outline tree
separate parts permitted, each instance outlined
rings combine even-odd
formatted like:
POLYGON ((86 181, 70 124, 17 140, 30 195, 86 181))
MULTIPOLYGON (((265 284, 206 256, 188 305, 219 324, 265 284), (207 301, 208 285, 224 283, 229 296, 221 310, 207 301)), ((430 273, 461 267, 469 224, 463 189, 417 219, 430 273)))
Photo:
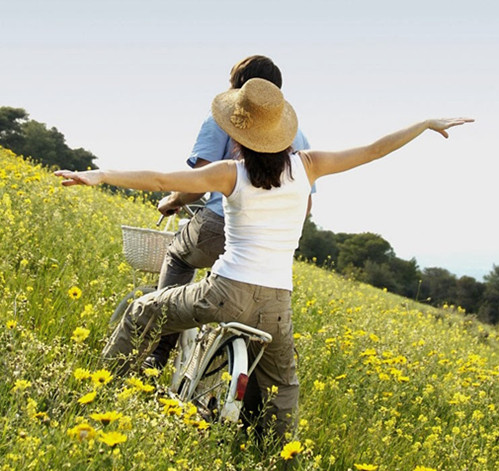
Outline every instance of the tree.
POLYGON ((452 274, 446 269, 435 267, 423 269, 420 297, 423 299, 429 299, 431 304, 436 306, 440 306, 446 303, 452 304, 456 298, 456 276, 452 274))
POLYGON ((359 234, 354 234, 349 237, 345 238, 343 242, 339 243, 338 270, 341 272, 349 266, 363 269, 367 260, 380 264, 386 263, 395 256, 394 252, 390 244, 379 235, 371 233, 361 233, 359 234))
POLYGON ((71 158, 71 164, 75 169, 80 170, 94 169, 98 167, 92 162, 97 158, 97 157, 89 151, 83 148, 72 149, 71 158), (77 167, 83 167, 81 168, 75 168, 77 167))
POLYGON ((359 280, 379 288, 385 288, 391 292, 397 292, 398 285, 393 272, 392 272, 388 263, 377 263, 370 260, 367 260, 364 265, 363 269, 359 276, 359 280))
POLYGON ((295 256, 300 257, 308 261, 312 261, 319 266, 323 266, 326 264, 334 264, 338 255, 338 248, 335 241, 335 237, 334 232, 319 230, 314 222, 312 221, 309 215, 305 221, 298 249, 295 254, 295 256))
POLYGON ((484 277, 485 283, 485 289, 483 295, 483 301, 479 309, 478 317, 485 322, 496 324, 499 322, 499 266, 494 265, 492 271, 484 277))
POLYGON ((0 107, 0 144, 7 148, 12 149, 20 144, 22 140, 22 125, 28 120, 28 115, 24 109, 8 107, 0 107))
MULTIPOLYGON (((21 145, 14 149, 15 152, 26 157, 30 157, 40 162, 49 167, 63 163, 67 160, 67 153, 65 148, 64 137, 54 128, 48 131, 44 124, 33 120, 30 120, 23 125, 22 129, 24 138, 21 145)), ((66 167, 64 164, 60 167, 66 167)))
POLYGON ((415 257, 408 261, 396 257, 392 257, 389 262, 389 266, 395 280, 395 287, 394 292, 403 296, 415 299, 417 294, 419 285, 419 280, 421 279, 421 275, 415 257))
POLYGON ((478 313, 483 294, 485 289, 485 285, 479 282, 472 277, 467 276, 463 276, 457 280, 456 287, 456 297, 455 304, 465 309, 466 313, 478 313))
POLYGON ((17 154, 29 157, 49 167, 56 166, 73 170, 84 170, 97 167, 92 162, 97 158, 92 153, 81 148, 73 150, 67 146, 64 135, 54 127, 48 130, 45 124, 33 120, 29 120, 26 111, 20 108, 0 107, 0 145, 10 149, 17 154))

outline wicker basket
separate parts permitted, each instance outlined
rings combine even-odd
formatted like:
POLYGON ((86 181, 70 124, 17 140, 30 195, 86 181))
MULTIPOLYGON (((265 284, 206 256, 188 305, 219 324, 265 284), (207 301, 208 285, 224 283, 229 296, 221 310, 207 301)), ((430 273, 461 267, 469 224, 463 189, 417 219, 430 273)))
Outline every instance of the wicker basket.
POLYGON ((123 245, 123 252, 126 259, 130 264, 135 269, 153 273, 159 273, 166 253, 167 248, 175 233, 166 230, 164 231, 122 225, 123 245))

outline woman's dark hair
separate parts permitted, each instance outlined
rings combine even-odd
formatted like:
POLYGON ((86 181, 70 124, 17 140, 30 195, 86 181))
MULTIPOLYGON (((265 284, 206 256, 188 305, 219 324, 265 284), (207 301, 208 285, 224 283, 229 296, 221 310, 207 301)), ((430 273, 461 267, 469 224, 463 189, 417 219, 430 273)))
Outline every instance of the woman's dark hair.
POLYGON ((256 187, 269 190, 274 187, 280 187, 283 173, 287 172, 290 179, 293 179, 291 165, 290 154, 291 148, 286 149, 277 153, 267 153, 257 152, 238 144, 239 150, 239 154, 240 158, 244 159, 244 164, 248 174, 251 184, 256 187))
POLYGON ((233 66, 230 75, 230 81, 232 88, 237 89, 241 88, 250 78, 261 78, 270 81, 280 88, 282 87, 282 77, 280 69, 276 66, 270 58, 259 55, 253 55, 242 60, 233 66))

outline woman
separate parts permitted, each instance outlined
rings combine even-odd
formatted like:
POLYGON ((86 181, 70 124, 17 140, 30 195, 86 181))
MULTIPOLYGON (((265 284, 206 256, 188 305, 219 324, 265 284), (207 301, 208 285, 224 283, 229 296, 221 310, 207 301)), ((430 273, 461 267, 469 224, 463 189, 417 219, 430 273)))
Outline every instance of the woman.
POLYGON ((285 101, 279 88, 267 81, 256 78, 250 80, 240 89, 231 89, 215 97, 212 106, 213 115, 219 126, 240 145, 242 161, 224 160, 198 169, 171 173, 144 171, 107 171, 97 170, 78 173, 60 170, 56 174, 65 178, 63 185, 95 185, 103 183, 142 190, 156 191, 221 192, 224 196, 226 244, 225 252, 214 265, 211 276, 195 284, 163 289, 140 298, 131 305, 102 353, 106 359, 119 361, 123 372, 130 366, 130 355, 135 348, 142 358, 155 347, 158 337, 209 322, 239 321, 269 332, 274 338, 254 373, 264 401, 270 391, 278 391, 271 398, 265 421, 273 420, 276 433, 282 436, 292 423, 298 400, 298 384, 295 367, 291 314, 292 267, 294 250, 297 246, 306 212, 311 186, 321 176, 344 171, 382 157, 406 144, 429 128, 448 138, 447 129, 473 120, 468 119, 444 119, 428 120, 389 135, 368 146, 338 152, 318 151, 301 151, 293 154, 288 150, 297 131, 297 119, 293 108, 285 101), (134 337, 139 332, 139 345, 134 337))
MULTIPOLYGON (((159 288, 176 285, 183 285, 191 282, 197 268, 210 268, 223 252, 225 240, 224 229, 223 197, 220 193, 211 191, 205 206, 177 233, 168 248, 158 281, 159 288)), ((235 158, 232 142, 227 133, 220 128, 210 113, 203 123, 187 163, 191 168, 198 168, 216 161, 235 158)), ((253 55, 241 60, 233 66, 230 72, 230 88, 239 89, 251 78, 261 78, 269 81, 282 88, 282 75, 280 70, 269 57, 258 55, 253 55)), ((173 192, 159 202, 158 209, 165 215, 199 199, 202 194, 173 192)), ((166 363, 170 351, 175 345, 178 333, 163 337, 150 357, 146 360, 146 364, 162 367, 166 363)), ((310 149, 308 141, 299 129, 292 145, 295 150, 310 149)))

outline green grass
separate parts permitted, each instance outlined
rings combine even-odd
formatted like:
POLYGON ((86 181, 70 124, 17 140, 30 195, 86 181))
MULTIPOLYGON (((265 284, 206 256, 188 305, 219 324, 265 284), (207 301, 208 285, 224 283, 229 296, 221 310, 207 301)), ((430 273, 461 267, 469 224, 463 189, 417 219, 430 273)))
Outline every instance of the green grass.
POLYGON ((455 309, 437 310, 340 277, 335 274, 301 262, 295 262, 293 303, 295 331, 301 389, 299 426, 296 438, 304 448, 291 460, 284 462, 279 450, 261 453, 253 439, 242 434, 237 426, 204 425, 190 409, 169 408, 158 400, 158 392, 165 384, 165 376, 133 384, 126 379, 106 378, 99 356, 108 334, 108 320, 119 299, 136 283, 149 282, 150 276, 132 272, 121 254, 121 224, 153 228, 157 213, 153 207, 91 188, 63 188, 52 174, 0 148, 0 408, 0 470, 100 470, 265 470, 286 468, 343 470, 376 469, 383 471, 446 470, 499 470, 499 386, 498 330, 466 317, 455 309), (107 426, 99 418, 98 413, 113 413, 107 426), (95 391, 86 405, 79 400, 95 391))

